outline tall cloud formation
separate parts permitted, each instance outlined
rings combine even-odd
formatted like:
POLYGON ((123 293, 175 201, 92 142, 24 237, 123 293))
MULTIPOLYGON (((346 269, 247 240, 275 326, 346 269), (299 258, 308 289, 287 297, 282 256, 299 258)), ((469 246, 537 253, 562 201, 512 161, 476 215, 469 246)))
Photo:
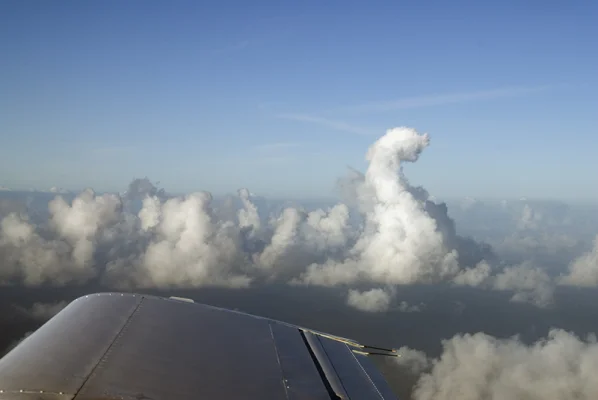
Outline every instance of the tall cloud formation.
POLYGON ((217 286, 237 288, 277 282, 301 285, 340 286, 347 289, 347 303, 364 311, 383 311, 392 306, 397 285, 446 282, 514 292, 513 301, 527 301, 540 305, 550 304, 552 282, 534 265, 499 266, 489 246, 458 236, 445 204, 433 201, 425 189, 410 185, 402 169, 404 162, 416 162, 430 142, 429 135, 402 127, 389 130, 371 146, 366 155, 369 165, 364 175, 355 171, 344 188, 350 200, 325 210, 306 211, 297 207, 289 207, 264 219, 248 189, 239 189, 236 212, 232 202, 217 205, 208 191, 173 197, 155 187, 147 178, 134 180, 123 195, 108 194, 96 195, 90 188, 77 195, 70 204, 58 195, 49 205, 49 220, 44 224, 34 224, 24 213, 12 212, 0 221, 0 282, 31 285, 80 283, 95 280, 114 287, 155 287, 159 288, 217 286))
POLYGON ((459 335, 443 342, 443 354, 437 359, 429 359, 421 352, 402 347, 398 352, 404 357, 396 359, 400 366, 407 368, 410 373, 428 372, 421 375, 413 391, 412 397, 416 400, 447 400, 451 399, 474 400, 484 399, 491 400, 514 399, 539 400, 560 400, 571 399, 588 400, 598 398, 598 381, 594 378, 598 373, 598 345, 595 336, 590 336, 585 340, 560 329, 554 329, 549 332, 548 337, 528 346, 516 338, 498 339, 482 333, 459 335))
POLYGON ((459 271, 457 251, 449 247, 436 221, 425 208, 426 197, 416 194, 414 188, 410 187, 402 171, 402 162, 416 162, 422 150, 430 144, 428 134, 421 135, 411 128, 397 128, 388 131, 386 135, 373 144, 366 155, 369 165, 363 180, 357 182, 356 192, 358 203, 365 214, 365 226, 356 243, 340 263, 330 260, 323 264, 312 264, 302 276, 302 280, 306 283, 330 286, 352 283, 364 279, 373 283, 386 284, 409 284, 419 282, 436 282, 456 275, 459 271))

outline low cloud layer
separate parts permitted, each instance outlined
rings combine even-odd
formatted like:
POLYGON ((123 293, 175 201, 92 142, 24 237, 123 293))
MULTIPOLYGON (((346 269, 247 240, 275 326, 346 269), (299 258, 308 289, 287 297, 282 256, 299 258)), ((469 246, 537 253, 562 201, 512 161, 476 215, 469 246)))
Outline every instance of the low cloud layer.
POLYGON ((422 373, 414 389, 412 397, 417 400, 450 400, 454 399, 471 400, 485 399, 490 400, 515 399, 538 400, 567 400, 571 399, 588 400, 598 398, 598 381, 594 378, 598 373, 598 346, 595 336, 590 336, 584 340, 571 333, 558 329, 552 329, 546 338, 538 341, 531 345, 526 345, 516 338, 506 339, 499 339, 482 333, 457 335, 443 342, 443 353, 438 359, 430 359, 423 353, 409 348, 400 348, 399 353, 402 357, 397 359, 398 365, 414 374, 422 373))
MULTIPOLYGON (((207 286, 239 288, 277 282, 295 285, 339 286, 347 290, 347 304, 365 311, 381 311, 398 307, 413 313, 419 306, 392 304, 401 285, 442 283, 471 286, 513 292, 512 300, 544 306, 551 304, 553 282, 540 267, 531 263, 502 265, 489 246, 458 235, 445 204, 434 201, 424 188, 411 185, 403 172, 404 162, 415 163, 430 143, 429 136, 408 128, 394 128, 373 143, 366 155, 368 166, 365 173, 353 172, 341 188, 348 200, 327 209, 305 210, 300 207, 286 207, 278 213, 265 213, 249 190, 240 188, 236 200, 217 203, 207 191, 174 197, 155 187, 147 178, 134 180, 123 194, 96 194, 89 188, 69 201, 60 195, 49 202, 47 222, 38 222, 20 210, 12 211, 0 221, 0 282, 25 284, 29 286, 79 284, 92 281, 116 288, 193 288, 207 286)), ((544 217, 530 209, 525 209, 521 219, 522 229, 532 228, 544 217)), ((570 282, 585 271, 594 259, 591 254, 573 266, 570 282)))

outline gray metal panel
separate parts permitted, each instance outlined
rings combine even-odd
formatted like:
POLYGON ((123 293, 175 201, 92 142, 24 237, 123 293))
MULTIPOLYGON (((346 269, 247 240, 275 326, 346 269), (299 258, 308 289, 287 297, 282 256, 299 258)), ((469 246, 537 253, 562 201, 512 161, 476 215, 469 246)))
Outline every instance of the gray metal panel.
POLYGON ((352 352, 352 354, 376 387, 382 396, 386 400, 396 400, 396 396, 390 387, 388 383, 380 371, 369 358, 367 355, 357 354, 352 352))
POLYGON ((120 396, 125 399, 178 399, 286 399, 285 391, 268 320, 217 310, 200 305, 173 300, 146 297, 81 390, 75 399, 91 399, 120 396))
POLYGON ((305 332, 300 332, 296 326, 250 315, 179 300, 171 300, 149 296, 108 293, 85 296, 76 300, 0 360, 0 399, 21 400, 178 399, 287 399, 294 400, 335 398, 331 393, 333 389, 343 399, 380 399, 386 391, 375 388, 372 384, 382 378, 369 371, 375 367, 356 357, 345 344, 305 332))
POLYGON ((115 295, 102 294, 104 295, 90 295, 77 299, 22 342, 0 360, 0 391, 17 393, 21 390, 38 393, 42 391, 56 393, 75 394, 106 351, 140 301, 141 296, 113 294, 115 295))
POLYGON ((323 337, 319 337, 321 344, 344 388, 347 394, 349 399, 356 400, 376 399, 379 400, 384 398, 380 392, 355 358, 353 353, 346 344, 338 341, 327 339, 323 337))
POLYGON ((327 380, 336 394, 343 399, 350 399, 331 361, 323 347, 319 337, 314 334, 304 332, 306 339, 318 362, 323 370, 327 380))
POLYGON ((279 360, 286 386, 287 396, 289 400, 330 400, 330 395, 319 373, 300 332, 297 328, 273 322, 270 324, 279 360))

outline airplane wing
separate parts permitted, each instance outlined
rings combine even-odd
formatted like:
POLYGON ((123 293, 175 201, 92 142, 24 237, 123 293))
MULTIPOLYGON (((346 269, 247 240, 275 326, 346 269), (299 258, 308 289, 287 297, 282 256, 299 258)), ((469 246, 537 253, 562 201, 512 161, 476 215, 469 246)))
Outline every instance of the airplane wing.
POLYGON ((383 400, 396 399, 382 375, 368 358, 368 354, 396 355, 393 350, 364 346, 353 341, 269 319, 238 312, 195 303, 191 300, 122 293, 99 293, 78 298, 23 341, 0 360, 0 399, 13 400, 129 400, 245 399, 328 400, 332 399, 383 400))

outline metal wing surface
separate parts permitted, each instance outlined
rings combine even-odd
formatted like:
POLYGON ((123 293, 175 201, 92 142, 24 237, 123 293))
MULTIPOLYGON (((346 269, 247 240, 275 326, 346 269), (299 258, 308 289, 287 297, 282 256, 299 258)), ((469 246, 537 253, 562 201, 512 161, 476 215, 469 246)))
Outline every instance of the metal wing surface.
MULTIPOLYGON (((352 341, 265 318, 200 304, 183 299, 120 293, 98 293, 78 298, 22 342, 0 360, 0 399, 15 400, 99 400, 124 399, 146 400, 249 399, 328 400, 332 399, 381 400, 395 399, 385 379, 366 356, 372 349, 352 341)), ((378 353, 394 355, 385 350, 373 348, 378 353)))

